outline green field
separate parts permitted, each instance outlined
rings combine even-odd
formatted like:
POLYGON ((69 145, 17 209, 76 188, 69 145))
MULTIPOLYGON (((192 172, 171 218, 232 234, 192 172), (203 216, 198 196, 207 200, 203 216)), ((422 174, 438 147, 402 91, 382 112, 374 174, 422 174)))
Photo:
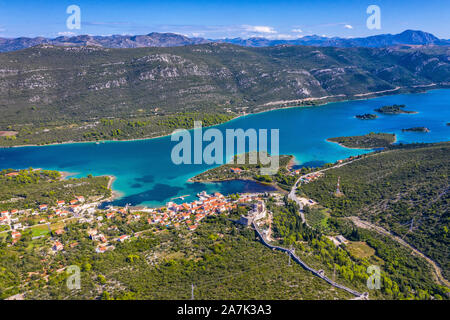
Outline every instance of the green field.
POLYGON ((31 228, 32 232, 32 237, 34 237, 46 235, 50 234, 50 233, 49 229, 47 225, 39 225, 41 226, 36 226, 31 228))
POLYGON ((369 246, 364 242, 349 242, 349 243, 345 245, 347 250, 351 253, 350 254, 357 258, 361 259, 368 258, 374 255, 375 254, 375 250, 369 246))

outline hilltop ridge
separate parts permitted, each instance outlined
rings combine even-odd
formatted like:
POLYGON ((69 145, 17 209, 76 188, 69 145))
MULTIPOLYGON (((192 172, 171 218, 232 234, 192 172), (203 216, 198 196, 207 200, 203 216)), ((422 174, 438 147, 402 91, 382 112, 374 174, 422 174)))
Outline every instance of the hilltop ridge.
POLYGON ((14 52, 0 53, 0 108, 1 112, 0 131, 19 132, 16 136, 3 137, 1 145, 15 145, 93 140, 91 134, 101 124, 107 124, 108 135, 101 138, 133 139, 166 134, 167 125, 162 133, 160 124, 167 123, 171 129, 175 122, 180 128, 192 123, 179 120, 193 117, 184 113, 215 115, 217 120, 294 105, 313 105, 336 101, 366 98, 378 95, 423 91, 432 88, 448 87, 450 75, 449 47, 395 49, 391 48, 345 48, 294 46, 255 48, 243 47, 225 43, 209 43, 181 47, 117 49, 94 46, 77 46, 63 47, 46 44, 14 52), (110 121, 119 121, 120 125, 112 125, 110 121), (121 135, 131 130, 131 135, 121 135))
POLYGON ((445 46, 450 45, 450 40, 440 39, 430 33, 418 30, 406 30, 398 34, 382 34, 373 36, 353 38, 326 37, 314 35, 310 35, 295 39, 280 39, 274 40, 261 37, 252 37, 247 39, 239 38, 213 39, 207 39, 199 37, 188 37, 184 35, 173 33, 165 33, 153 32, 143 35, 121 35, 101 36, 85 35, 61 36, 54 38, 36 37, 0 38, 0 52, 6 52, 19 50, 42 44, 49 44, 61 46, 96 46, 108 48, 130 48, 153 47, 167 47, 182 46, 215 42, 220 43, 229 43, 242 46, 257 47, 261 47, 281 45, 303 45, 322 46, 345 47, 385 47, 401 45, 421 45, 426 46, 430 45, 445 46))

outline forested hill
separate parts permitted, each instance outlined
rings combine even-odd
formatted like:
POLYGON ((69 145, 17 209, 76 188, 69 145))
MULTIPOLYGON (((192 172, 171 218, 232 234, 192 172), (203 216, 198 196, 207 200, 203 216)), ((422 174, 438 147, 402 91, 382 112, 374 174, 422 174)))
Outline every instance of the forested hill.
POLYGON ((325 177, 309 184, 302 186, 302 190, 305 194, 331 210, 335 216, 358 216, 362 219, 371 221, 397 235, 434 260, 441 266, 445 278, 450 279, 449 242, 448 231, 450 227, 449 206, 450 200, 449 193, 449 162, 450 142, 434 144, 411 145, 369 156, 345 166, 327 171, 325 177), (343 196, 337 198, 334 194, 339 177, 343 196))
POLYGON ((0 131, 6 126, 19 123, 46 122, 64 119, 70 121, 95 119, 99 117, 121 117, 140 116, 189 111, 243 111, 250 112, 280 105, 287 100, 335 96, 340 99, 352 98, 359 94, 394 89, 398 87, 418 88, 432 84, 447 85, 450 78, 449 47, 413 49, 336 48, 326 47, 284 46, 261 48, 251 48, 225 44, 212 43, 191 46, 164 48, 113 49, 94 47, 58 47, 44 45, 13 52, 0 54, 0 131))

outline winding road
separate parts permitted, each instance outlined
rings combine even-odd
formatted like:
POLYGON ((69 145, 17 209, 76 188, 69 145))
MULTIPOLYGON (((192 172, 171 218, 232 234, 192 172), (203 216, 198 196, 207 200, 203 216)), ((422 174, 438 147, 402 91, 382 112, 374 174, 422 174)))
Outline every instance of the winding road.
POLYGON ((288 199, 295 201, 299 206, 299 214, 302 220, 302 222, 309 226, 309 225, 306 220, 303 209, 303 204, 298 198, 296 194, 296 190, 301 179, 302 179, 309 175, 309 174, 316 173, 324 172, 331 169, 338 168, 351 163, 360 159, 362 158, 358 158, 352 160, 335 165, 331 167, 326 168, 313 172, 300 176, 295 183, 291 189, 291 190, 288 195, 288 199))

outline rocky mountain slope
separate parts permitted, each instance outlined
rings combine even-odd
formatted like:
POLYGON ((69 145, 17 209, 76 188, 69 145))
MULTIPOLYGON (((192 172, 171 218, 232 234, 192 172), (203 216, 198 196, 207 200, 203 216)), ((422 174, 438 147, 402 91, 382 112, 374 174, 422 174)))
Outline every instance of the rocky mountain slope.
POLYGON ((138 114, 167 114, 187 111, 222 112, 228 110, 236 112, 252 112, 279 105, 284 101, 334 96, 343 99, 351 99, 372 92, 397 90, 399 86, 408 89, 431 85, 448 86, 450 77, 449 48, 445 47, 422 49, 327 48, 299 46, 282 46, 262 48, 251 48, 225 44, 212 43, 191 46, 163 48, 112 49, 97 47, 63 47, 43 45, 19 51, 0 54, 0 130, 12 123, 47 122, 61 119, 70 120, 91 120, 100 117, 128 117, 138 114))

